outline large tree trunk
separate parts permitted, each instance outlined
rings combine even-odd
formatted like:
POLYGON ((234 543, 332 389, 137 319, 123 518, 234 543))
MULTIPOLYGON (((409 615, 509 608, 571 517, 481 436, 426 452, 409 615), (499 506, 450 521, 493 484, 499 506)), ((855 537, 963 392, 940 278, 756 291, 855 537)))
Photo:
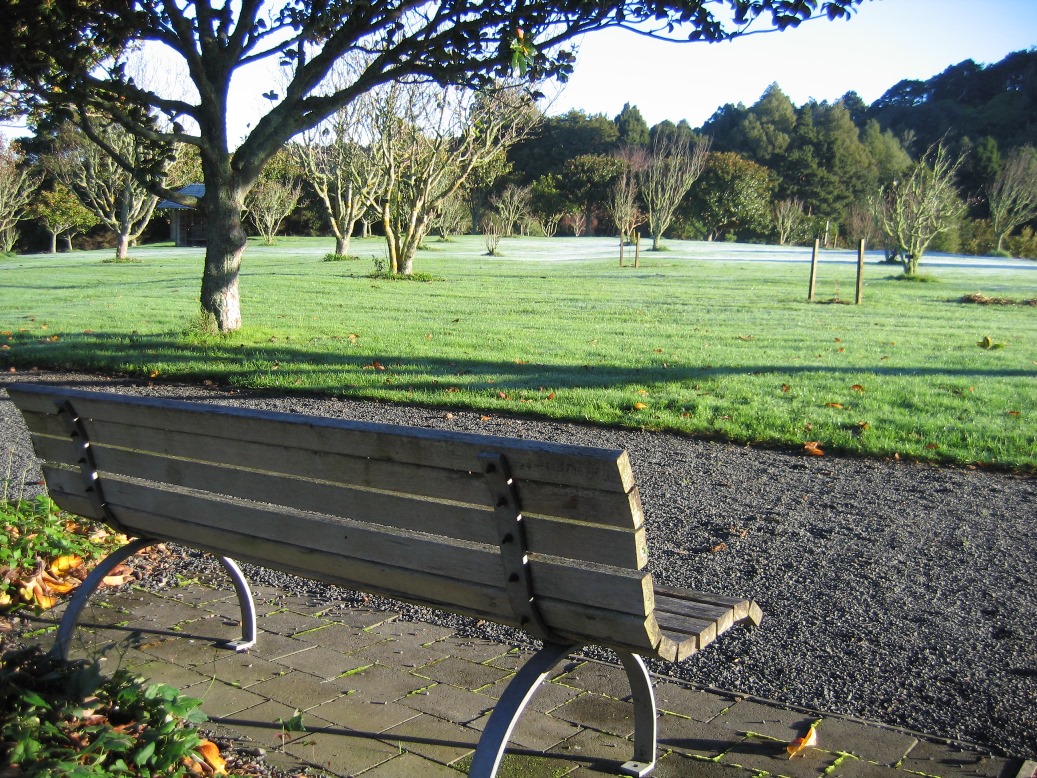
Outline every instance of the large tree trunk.
POLYGON ((57 240, 58 236, 57 232, 50 232, 51 239, 50 246, 50 254, 57 254, 57 240))
POLYGON ((350 243, 349 236, 343 235, 336 236, 335 253, 340 256, 344 256, 348 254, 350 243))
POLYGON ((247 243, 247 237, 242 225, 241 215, 243 206, 243 197, 235 193, 233 187, 228 184, 220 185, 208 179, 205 198, 208 218, 206 251, 201 291, 201 306, 203 313, 211 316, 218 330, 224 333, 239 330, 242 325, 239 296, 238 281, 241 259, 247 243))

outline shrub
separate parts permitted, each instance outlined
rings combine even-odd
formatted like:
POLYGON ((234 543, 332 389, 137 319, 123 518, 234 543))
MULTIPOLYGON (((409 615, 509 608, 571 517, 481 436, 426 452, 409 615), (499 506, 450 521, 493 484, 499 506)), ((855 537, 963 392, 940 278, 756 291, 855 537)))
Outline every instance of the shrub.
MULTIPOLYGON (((24 778, 70 776, 78 778, 105 777, 113 775, 146 776, 180 776, 190 772, 192 763, 204 761, 199 752, 206 744, 193 726, 207 719, 199 708, 200 700, 183 696, 175 688, 162 684, 144 685, 144 679, 120 668, 110 679, 101 676, 98 663, 84 660, 69 662, 43 653, 39 646, 8 652, 0 660, 0 763, 24 778)), ((222 767, 222 761, 207 748, 205 752, 222 767)))

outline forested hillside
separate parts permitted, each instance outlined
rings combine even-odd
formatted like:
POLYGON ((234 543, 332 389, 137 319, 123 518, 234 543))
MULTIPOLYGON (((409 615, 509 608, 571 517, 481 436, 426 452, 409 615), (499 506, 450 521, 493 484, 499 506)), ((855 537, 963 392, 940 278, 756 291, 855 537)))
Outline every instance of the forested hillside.
MULTIPOLYGON (((537 135, 512 149, 510 183, 531 186, 533 208, 543 217, 560 209, 580 214, 569 228, 616 232, 608 213, 610 193, 623 169, 616 158, 630 161, 632 148, 650 153, 664 138, 683 137, 693 144, 710 140, 712 150, 701 176, 682 201, 669 235, 675 237, 800 242, 827 235, 828 243, 883 239, 874 217, 879 199, 938 144, 955 162, 954 181, 962 209, 956 223, 936 237, 935 248, 983 254, 997 248, 987 194, 1014 151, 1037 147, 1037 50, 1013 53, 1000 62, 985 66, 968 59, 925 81, 902 81, 869 106, 854 91, 833 102, 810 102, 796 107, 775 82, 753 105, 722 105, 702 127, 692 129, 684 120, 647 126, 636 106, 630 103, 614 118, 575 111, 546 120, 537 135)), ((1032 229, 1014 230, 1007 243, 1017 255, 1037 256, 1032 229)))

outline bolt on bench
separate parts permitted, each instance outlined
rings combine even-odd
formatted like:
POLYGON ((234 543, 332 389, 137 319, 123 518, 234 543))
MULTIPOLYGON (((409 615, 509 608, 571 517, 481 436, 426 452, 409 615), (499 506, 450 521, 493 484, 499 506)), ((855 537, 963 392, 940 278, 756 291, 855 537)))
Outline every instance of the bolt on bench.
POLYGON ((88 597, 113 567, 146 546, 168 540, 217 555, 233 582, 242 613, 242 639, 229 644, 239 652, 256 643, 256 611, 247 582, 231 557, 326 582, 524 629, 544 645, 518 672, 492 713, 475 752, 470 775, 495 776, 512 731, 529 700, 554 666, 584 645, 604 646, 617 652, 631 685, 635 717, 634 758, 622 767, 625 774, 643 776, 653 771, 656 759, 656 710, 650 677, 641 656, 679 662, 702 649, 738 622, 759 623, 763 615, 754 601, 655 585, 648 570, 643 511, 627 453, 622 451, 82 391, 16 383, 7 390, 25 418, 53 500, 65 511, 101 521, 136 539, 101 562, 73 597, 61 622, 54 651, 66 657, 75 625, 88 597))

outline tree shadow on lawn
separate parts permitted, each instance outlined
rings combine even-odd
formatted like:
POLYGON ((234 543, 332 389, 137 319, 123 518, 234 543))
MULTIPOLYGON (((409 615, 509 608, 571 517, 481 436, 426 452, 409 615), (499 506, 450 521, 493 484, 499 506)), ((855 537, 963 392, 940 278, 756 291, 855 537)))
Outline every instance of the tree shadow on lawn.
POLYGON ((282 343, 239 345, 195 344, 170 334, 90 333, 42 337, 35 333, 15 333, 7 338, 8 349, 0 351, 0 369, 33 367, 119 373, 155 378, 154 369, 161 369, 161 377, 168 380, 209 381, 245 387, 292 390, 291 378, 303 379, 297 390, 352 394, 378 387, 379 394, 445 391, 539 392, 561 389, 608 389, 637 388, 654 384, 695 383, 725 376, 818 374, 849 375, 1017 378, 1032 377, 1034 372, 1024 369, 993 370, 895 366, 753 365, 737 366, 648 365, 640 367, 599 364, 568 365, 486 359, 404 358, 387 355, 334 353, 282 343))

